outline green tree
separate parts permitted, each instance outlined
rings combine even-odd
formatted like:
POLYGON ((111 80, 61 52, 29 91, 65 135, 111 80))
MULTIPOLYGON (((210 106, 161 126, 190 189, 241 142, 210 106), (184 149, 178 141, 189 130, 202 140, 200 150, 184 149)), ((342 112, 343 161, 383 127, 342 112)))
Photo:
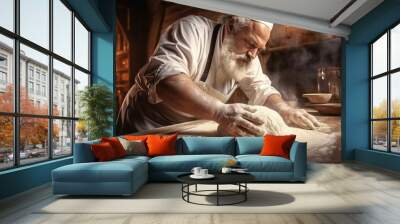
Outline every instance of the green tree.
POLYGON ((81 117, 86 125, 88 129, 89 139, 95 139, 106 136, 109 136, 109 132, 107 130, 111 127, 112 123, 112 107, 113 103, 112 99, 112 92, 104 85, 100 84, 96 84, 89 87, 87 87, 79 93, 80 101, 80 105, 79 105, 82 109, 82 113, 81 117))

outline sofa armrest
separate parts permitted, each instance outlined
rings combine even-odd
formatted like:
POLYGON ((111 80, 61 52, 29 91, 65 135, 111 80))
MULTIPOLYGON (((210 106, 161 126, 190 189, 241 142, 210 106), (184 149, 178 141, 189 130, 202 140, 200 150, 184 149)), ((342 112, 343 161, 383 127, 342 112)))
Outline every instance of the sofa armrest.
POLYGON ((295 181, 304 181, 306 180, 307 166, 307 143, 295 141, 292 145, 290 152, 290 159, 293 163, 294 168, 293 173, 293 177, 295 181))
POLYGON ((74 144, 73 163, 78 163, 95 162, 96 160, 91 150, 91 145, 94 144, 101 142, 98 140, 94 140, 96 141, 92 141, 80 143, 76 143, 74 144))

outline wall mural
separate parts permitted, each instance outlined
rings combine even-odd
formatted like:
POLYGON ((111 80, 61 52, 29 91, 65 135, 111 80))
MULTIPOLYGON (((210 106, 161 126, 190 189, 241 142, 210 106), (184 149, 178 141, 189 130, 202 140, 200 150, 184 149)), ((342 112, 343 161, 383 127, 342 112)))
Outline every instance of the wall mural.
POLYGON ((172 133, 177 132, 182 135, 215 136, 232 136, 274 134, 278 135, 295 134, 298 141, 308 142, 308 156, 310 160, 321 162, 340 162, 341 153, 341 116, 341 38, 334 36, 310 31, 281 24, 275 24, 159 1, 137 1, 119 0, 117 17, 116 88, 118 103, 117 129, 119 134, 172 133))

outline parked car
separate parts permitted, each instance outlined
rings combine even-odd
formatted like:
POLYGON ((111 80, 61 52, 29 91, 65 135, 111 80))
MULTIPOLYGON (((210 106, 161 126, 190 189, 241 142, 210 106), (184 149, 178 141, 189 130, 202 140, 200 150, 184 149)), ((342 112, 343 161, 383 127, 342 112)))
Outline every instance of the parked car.
POLYGON ((15 154, 11 153, 7 155, 8 161, 13 161, 14 157, 14 155, 15 154))
POLYGON ((33 150, 35 151, 31 151, 31 157, 35 157, 35 158, 43 156, 44 152, 43 150, 33 150))
POLYGON ((56 149, 54 149, 53 152, 55 156, 61 155, 62 154, 62 150, 58 148, 56 149))
MULTIPOLYGON (((29 150, 24 150, 20 152, 20 159, 26 159, 31 157, 31 151, 29 150)), ((15 154, 11 153, 9 155, 8 153, 8 157, 7 155, 9 161, 12 161, 14 159, 14 155, 15 154)))
POLYGON ((23 150, 25 151, 21 151, 20 154, 20 159, 26 159, 31 157, 31 151, 29 150, 23 150))

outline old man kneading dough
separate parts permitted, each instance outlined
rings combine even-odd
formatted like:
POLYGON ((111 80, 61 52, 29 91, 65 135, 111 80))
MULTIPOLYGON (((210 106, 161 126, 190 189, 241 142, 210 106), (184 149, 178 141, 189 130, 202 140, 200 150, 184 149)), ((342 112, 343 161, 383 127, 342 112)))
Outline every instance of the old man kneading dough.
POLYGON ((263 74, 258 55, 261 49, 265 47, 270 35, 273 24, 234 16, 225 17, 221 24, 200 16, 188 16, 177 21, 169 27, 160 39, 153 56, 149 60, 147 64, 140 70, 133 85, 126 96, 120 110, 118 117, 118 124, 122 133, 129 133, 148 130, 169 125, 200 119, 216 121, 225 133, 233 136, 252 135, 261 135, 264 131, 260 128, 263 122, 259 117, 254 114, 255 110, 251 106, 243 104, 227 104, 208 93, 205 89, 211 89, 227 97, 238 87, 245 93, 249 100, 249 104, 265 106, 278 112, 287 122, 306 129, 314 129, 321 125, 317 119, 303 110, 296 109, 287 105, 281 97, 280 93, 273 87, 267 75, 263 74))

